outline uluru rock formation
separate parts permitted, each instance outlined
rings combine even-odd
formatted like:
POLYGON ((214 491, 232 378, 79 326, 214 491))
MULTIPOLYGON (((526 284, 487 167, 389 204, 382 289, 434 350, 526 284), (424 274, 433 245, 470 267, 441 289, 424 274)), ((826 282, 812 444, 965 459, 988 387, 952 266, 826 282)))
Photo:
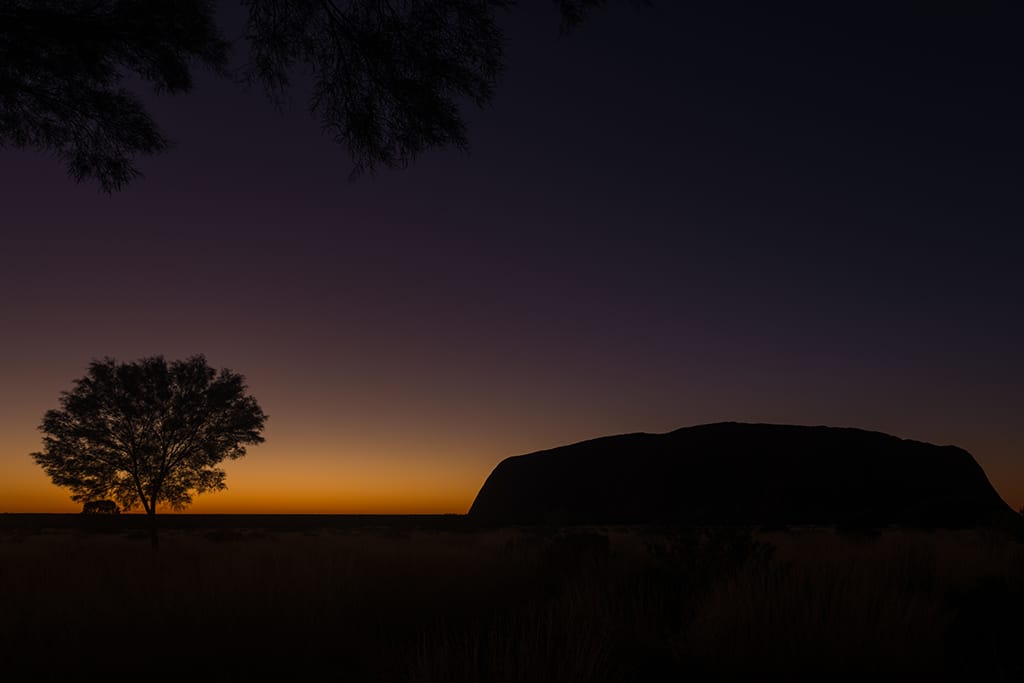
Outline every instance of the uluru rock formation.
POLYGON ((614 524, 677 523, 692 524, 901 526, 955 528, 995 525, 1018 528, 1021 518, 1000 497, 970 453, 956 446, 939 446, 861 429, 726 422, 684 428, 664 434, 637 433, 606 437, 505 459, 491 472, 468 513, 473 520, 496 524, 614 524))

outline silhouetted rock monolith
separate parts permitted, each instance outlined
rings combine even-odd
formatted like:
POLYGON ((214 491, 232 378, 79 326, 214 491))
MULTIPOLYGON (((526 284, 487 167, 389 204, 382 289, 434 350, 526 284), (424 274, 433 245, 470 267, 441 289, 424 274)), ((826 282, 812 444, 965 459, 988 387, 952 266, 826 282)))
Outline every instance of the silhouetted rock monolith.
POLYGON ((487 524, 636 524, 655 523, 766 525, 891 526, 961 528, 992 525, 1017 528, 1022 519, 999 496, 972 455, 956 446, 939 446, 859 429, 727 422, 690 427, 663 434, 637 433, 606 437, 505 459, 490 474, 472 505, 469 517, 487 524))

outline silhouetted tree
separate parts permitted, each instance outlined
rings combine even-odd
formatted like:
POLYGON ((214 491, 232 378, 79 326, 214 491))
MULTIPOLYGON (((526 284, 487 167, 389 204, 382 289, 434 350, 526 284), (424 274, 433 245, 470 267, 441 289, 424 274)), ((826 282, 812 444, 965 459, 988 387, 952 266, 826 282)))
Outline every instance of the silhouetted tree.
POLYGON ((84 503, 82 513, 86 515, 96 515, 94 514, 108 515, 119 514, 120 510, 116 502, 111 500, 98 500, 94 501, 88 501, 84 503))
POLYGON ((125 509, 141 506, 150 517, 152 545, 157 546, 156 512, 158 504, 165 503, 178 510, 187 507, 195 494, 224 489, 225 472, 216 466, 224 460, 245 456, 245 445, 262 443, 265 415, 253 397, 247 395, 243 376, 226 369, 214 371, 202 355, 168 364, 160 355, 121 364, 109 358, 91 363, 86 376, 75 381, 73 389, 60 394, 61 409, 47 411, 40 428, 44 435, 44 451, 31 454, 56 485, 71 489, 73 501, 112 498, 125 509))
MULTIPOLYGON (((518 4, 510 0, 241 0, 247 11, 246 35, 251 57, 240 75, 243 82, 261 84, 273 101, 283 101, 295 68, 313 75, 313 89, 308 106, 326 131, 352 153, 356 174, 379 167, 403 167, 430 147, 469 146, 460 104, 464 99, 481 106, 490 101, 503 66, 502 37, 496 18, 497 11, 518 4)), ((191 63, 197 61, 224 75, 229 45, 215 25, 213 3, 208 0, 0 0, 0 145, 50 151, 63 161, 74 180, 97 179, 104 192, 119 189, 139 174, 133 158, 162 151, 169 144, 140 101, 122 85, 129 75, 140 77, 162 92, 187 92, 192 86, 191 63)), ((554 0, 561 10, 563 31, 571 28, 606 0, 554 0)))
POLYGON ((125 88, 126 79, 132 75, 150 83, 158 92, 181 93, 192 89, 191 61, 198 61, 221 72, 226 64, 229 46, 214 24, 211 1, 201 0, 0 0, 0 145, 36 149, 52 153, 66 164, 69 173, 74 180, 96 179, 104 191, 119 189, 139 174, 133 158, 166 150, 168 143, 138 97, 125 88))
POLYGON ((248 78, 263 84, 272 97, 279 98, 289 83, 289 73, 298 65, 310 70, 314 84, 309 106, 327 132, 352 152, 356 173, 378 166, 401 167, 430 147, 467 147, 466 129, 457 100, 465 98, 480 106, 491 100, 502 65, 501 35, 495 20, 495 9, 510 3, 493 0, 394 1, 356 0, 346 3, 329 0, 243 0, 250 13, 246 31, 253 50, 248 78))

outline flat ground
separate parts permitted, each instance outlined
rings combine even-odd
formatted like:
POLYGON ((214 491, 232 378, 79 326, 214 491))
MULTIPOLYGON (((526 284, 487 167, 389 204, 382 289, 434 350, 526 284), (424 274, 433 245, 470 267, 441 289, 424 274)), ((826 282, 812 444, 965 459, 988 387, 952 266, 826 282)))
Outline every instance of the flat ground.
POLYGON ((36 516, 0 515, 0 675, 6 680, 55 680, 94 675, 105 681, 170 680, 208 681, 294 680, 467 683, 480 681, 565 682, 736 679, 764 671, 814 679, 824 675, 928 677, 934 680, 1024 681, 1019 645, 1024 641, 1024 545, 994 531, 891 531, 843 533, 830 529, 775 530, 608 527, 475 529, 462 517, 309 517, 167 516, 158 553, 151 551, 147 532, 137 516, 92 520, 73 515, 36 516))

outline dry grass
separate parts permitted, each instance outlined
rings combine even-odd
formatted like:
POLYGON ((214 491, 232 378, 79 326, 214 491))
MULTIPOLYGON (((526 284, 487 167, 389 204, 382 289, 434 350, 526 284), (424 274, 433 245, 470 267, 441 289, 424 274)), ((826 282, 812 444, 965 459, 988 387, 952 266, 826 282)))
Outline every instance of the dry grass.
POLYGON ((1019 680, 1020 667, 1013 654, 1019 641, 1024 575, 1023 546, 998 535, 978 532, 887 532, 875 538, 844 537, 826 529, 752 536, 732 529, 706 533, 619 528, 460 533, 398 532, 392 530, 273 532, 243 530, 166 531, 159 554, 150 552, 146 535, 72 531, 9 532, 0 539, 0 657, 15 679, 64 680, 70 674, 99 673, 108 681, 133 679, 144 669, 147 679, 236 681, 286 677, 290 680, 441 682, 644 681, 743 676, 754 672, 903 674, 957 680, 1019 680))

